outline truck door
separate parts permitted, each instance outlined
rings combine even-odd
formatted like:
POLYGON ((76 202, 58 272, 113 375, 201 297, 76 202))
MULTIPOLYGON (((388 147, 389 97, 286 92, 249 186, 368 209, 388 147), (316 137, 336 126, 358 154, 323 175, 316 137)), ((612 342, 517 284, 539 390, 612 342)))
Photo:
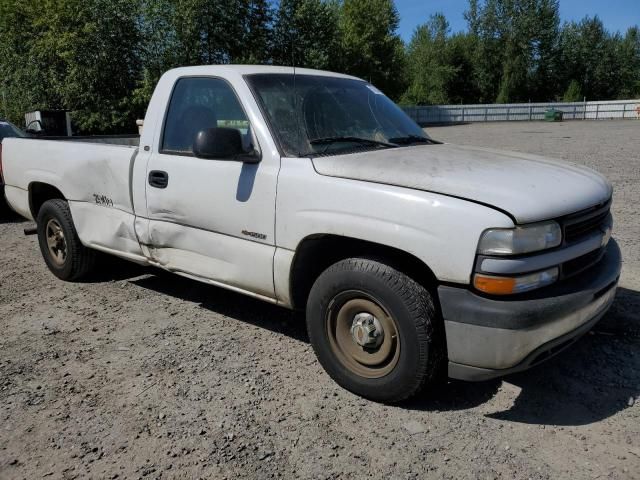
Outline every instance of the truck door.
MULTIPOLYGON (((164 117, 147 166, 146 191, 149 234, 149 254, 152 261, 167 269, 253 293, 265 297, 274 298, 273 259, 275 248, 275 206, 277 177, 280 159, 274 148, 263 148, 262 161, 254 164, 218 159, 205 159, 194 156, 192 147, 196 135, 204 129, 224 127, 238 129, 246 147, 267 141, 254 134, 250 117, 258 124, 259 112, 255 103, 243 105, 231 84, 220 77, 180 77, 174 85, 164 117)), ((239 94, 254 102, 245 84, 246 91, 239 94)))

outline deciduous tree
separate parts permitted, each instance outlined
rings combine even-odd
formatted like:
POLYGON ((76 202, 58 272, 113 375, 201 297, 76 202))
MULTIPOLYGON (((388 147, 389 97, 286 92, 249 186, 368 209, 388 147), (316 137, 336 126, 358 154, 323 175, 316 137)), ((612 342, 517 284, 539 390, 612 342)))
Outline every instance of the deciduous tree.
POLYGON ((341 49, 341 60, 342 70, 368 80, 389 95, 398 98, 405 88, 404 63, 404 48, 403 43, 397 33, 399 22, 399 16, 393 0, 344 0, 342 5, 340 19, 341 49))
POLYGON ((449 25, 445 17, 441 13, 431 16, 427 23, 416 28, 407 49, 407 71, 409 86, 402 98, 403 103, 416 105, 429 104, 445 104, 450 101, 449 94, 450 86, 459 73, 457 66, 453 64, 448 47, 448 37, 449 25))
POLYGON ((273 49, 272 56, 274 64, 283 65, 295 65, 301 67, 324 69, 335 69, 337 65, 339 44, 338 31, 339 7, 338 3, 334 1, 316 0, 282 0, 276 13, 273 31, 273 49))

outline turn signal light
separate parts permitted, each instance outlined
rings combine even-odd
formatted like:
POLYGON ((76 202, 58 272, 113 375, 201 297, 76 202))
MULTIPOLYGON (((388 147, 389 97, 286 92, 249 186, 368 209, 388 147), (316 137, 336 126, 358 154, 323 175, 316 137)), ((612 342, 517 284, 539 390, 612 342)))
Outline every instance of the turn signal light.
POLYGON ((485 293, 493 295, 506 295, 520 293, 539 288, 551 284, 557 280, 559 272, 558 268, 555 267, 550 269, 521 276, 515 277, 503 277, 480 274, 474 275, 474 287, 478 290, 485 293))
POLYGON ((486 276, 477 274, 474 279, 474 287, 479 290, 486 293, 499 295, 510 294, 514 292, 516 282, 515 278, 486 276))

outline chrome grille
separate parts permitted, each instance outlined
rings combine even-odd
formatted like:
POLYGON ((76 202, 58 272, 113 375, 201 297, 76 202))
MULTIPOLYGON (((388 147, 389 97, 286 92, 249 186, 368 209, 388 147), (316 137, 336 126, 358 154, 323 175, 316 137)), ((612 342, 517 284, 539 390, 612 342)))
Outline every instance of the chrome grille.
POLYGON ((564 238, 564 243, 571 243, 587 235, 600 229, 600 228, 607 218, 610 211, 611 202, 609 201, 605 204, 594 208, 589 211, 580 213, 566 218, 563 222, 564 238))

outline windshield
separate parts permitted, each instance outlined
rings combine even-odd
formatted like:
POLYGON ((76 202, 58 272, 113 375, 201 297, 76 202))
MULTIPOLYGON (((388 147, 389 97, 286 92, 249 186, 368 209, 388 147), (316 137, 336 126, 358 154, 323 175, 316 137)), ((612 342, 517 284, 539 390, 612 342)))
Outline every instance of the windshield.
POLYGON ((0 142, 3 138, 12 137, 25 137, 26 135, 19 129, 12 124, 11 123, 0 120, 0 142))
POLYGON ((388 98, 373 86, 361 80, 313 75, 296 75, 294 88, 294 76, 290 74, 257 74, 246 77, 268 118, 272 129, 285 155, 295 157, 338 154, 367 149, 390 148, 412 144, 432 142, 419 126, 388 98))

